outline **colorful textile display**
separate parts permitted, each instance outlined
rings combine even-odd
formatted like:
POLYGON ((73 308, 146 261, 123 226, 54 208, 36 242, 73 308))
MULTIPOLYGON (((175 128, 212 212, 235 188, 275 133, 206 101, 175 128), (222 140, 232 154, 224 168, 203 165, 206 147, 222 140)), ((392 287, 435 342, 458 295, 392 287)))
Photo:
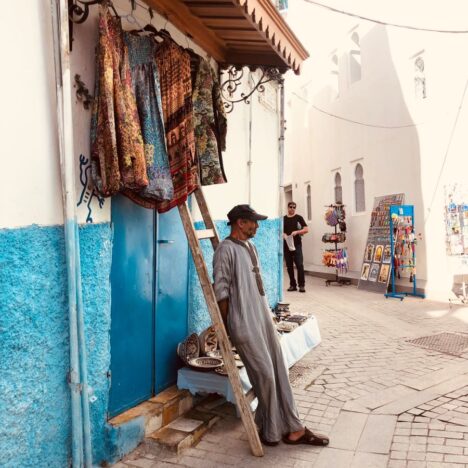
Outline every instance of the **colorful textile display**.
POLYGON ((328 250, 323 253, 322 264, 328 267, 333 267, 337 269, 341 273, 346 273, 348 270, 348 261, 347 252, 345 248, 334 250, 328 250))
POLYGON ((132 88, 132 82, 126 47, 123 40, 123 33, 119 19, 113 17, 109 12, 106 6, 100 6, 99 21, 99 41, 97 51, 97 58, 95 94, 91 127, 91 154, 92 176, 97 190, 104 196, 111 196, 123 188, 139 190, 147 186, 148 182, 142 134, 135 99, 132 88))
POLYGON ((341 243, 346 241, 346 235, 343 231, 338 233, 325 233, 322 237, 322 242, 327 243, 341 243))
POLYGON ((325 219, 326 223, 330 226, 335 226, 340 224, 340 230, 344 232, 346 231, 346 225, 344 222, 346 215, 344 205, 338 204, 330 205, 327 210, 325 214, 325 219))
POLYGON ((184 202, 187 198, 199 185, 198 166, 196 158, 192 116, 193 112, 190 58, 189 54, 169 38, 158 45, 156 52, 156 59, 160 76, 161 94, 167 145, 171 171, 174 187, 174 198, 169 202, 164 202, 158 207, 158 211, 163 212, 184 202))
POLYGON ((225 183, 226 179, 223 167, 221 151, 225 150, 227 126, 227 122, 221 97, 219 85, 216 75, 208 62, 201 57, 193 53, 191 62, 194 72, 193 95, 192 95, 196 151, 200 169, 200 181, 202 185, 209 185, 225 183))
POLYGON ((172 200, 174 192, 166 146, 162 110, 158 71, 154 55, 156 46, 154 39, 148 36, 139 36, 129 33, 124 33, 125 45, 127 45, 133 85, 141 126, 144 144, 148 182, 148 186, 139 192, 141 196, 161 200, 172 200))

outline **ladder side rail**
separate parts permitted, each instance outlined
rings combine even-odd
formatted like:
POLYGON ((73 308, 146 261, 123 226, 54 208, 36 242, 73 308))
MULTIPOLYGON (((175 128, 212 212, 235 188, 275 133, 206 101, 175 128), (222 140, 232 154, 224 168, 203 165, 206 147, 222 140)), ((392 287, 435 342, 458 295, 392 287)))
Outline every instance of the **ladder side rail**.
POLYGON ((210 279, 208 271, 196 233, 187 203, 178 206, 178 208, 191 250, 194 262, 214 328, 217 334, 224 363, 234 394, 239 412, 247 434, 252 453, 256 456, 263 456, 263 449, 250 407, 245 396, 232 352, 231 344, 227 335, 213 288, 210 279))
POLYGON ((212 229, 214 233, 214 238, 213 236, 210 240, 215 251, 220 242, 220 238, 215 223, 214 223, 207 203, 203 192, 201 186, 194 191, 195 197, 197 201, 206 229, 212 229))

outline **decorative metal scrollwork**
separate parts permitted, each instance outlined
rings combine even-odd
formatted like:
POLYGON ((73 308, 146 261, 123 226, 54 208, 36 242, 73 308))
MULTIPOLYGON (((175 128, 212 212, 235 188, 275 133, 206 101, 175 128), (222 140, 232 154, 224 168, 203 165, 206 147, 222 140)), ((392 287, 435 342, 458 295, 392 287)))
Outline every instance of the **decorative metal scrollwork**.
POLYGON ((102 3, 102 0, 69 0, 69 20, 74 23, 79 24, 84 23, 87 19, 89 15, 90 11, 89 7, 93 5, 102 3))
POLYGON ((248 93, 242 92, 238 94, 238 89, 242 84, 244 76, 244 68, 236 66, 231 66, 226 70, 227 78, 220 86, 221 91, 221 95, 224 101, 225 112, 228 113, 232 112, 235 104, 241 102, 248 104, 250 103, 250 98, 256 90, 262 94, 265 90, 265 84, 272 81, 282 82, 283 80, 282 73, 277 68, 261 67, 262 72, 261 76, 248 93))

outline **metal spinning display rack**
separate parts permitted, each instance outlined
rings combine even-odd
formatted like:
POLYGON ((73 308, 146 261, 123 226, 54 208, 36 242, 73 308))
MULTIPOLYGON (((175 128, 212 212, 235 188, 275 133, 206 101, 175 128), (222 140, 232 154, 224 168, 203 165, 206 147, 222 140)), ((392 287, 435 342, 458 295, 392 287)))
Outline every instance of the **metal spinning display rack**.
MULTIPOLYGON (((335 282, 341 286, 346 285, 350 285, 352 280, 343 278, 342 279, 339 275, 339 270, 337 266, 335 266, 335 279, 326 279, 325 283, 327 287, 332 283, 336 283, 335 282)), ((334 248, 335 254, 338 250, 338 245, 339 243, 343 243, 346 241, 339 242, 335 240, 333 243, 334 243, 334 248)), ((333 204, 326 206, 326 208, 333 208, 342 207, 344 210, 344 205, 340 205, 333 204)), ((338 233, 337 229, 338 223, 334 226, 334 234, 337 235, 338 233)))
POLYGON ((391 292, 386 292, 385 297, 399 298, 401 302, 407 296, 412 296, 425 298, 425 294, 417 292, 416 265, 416 239, 414 235, 414 205, 391 205, 389 210, 390 222, 391 257, 391 292), (395 265, 396 255, 402 255, 402 253, 395 252, 395 248, 399 241, 395 236, 402 227, 411 229, 413 237, 412 241, 406 241, 407 246, 412 252, 408 264, 398 265, 398 268, 412 268, 412 279, 413 285, 412 292, 396 292, 396 283, 395 279, 396 271, 395 265), (398 222, 396 224, 394 220, 398 222))

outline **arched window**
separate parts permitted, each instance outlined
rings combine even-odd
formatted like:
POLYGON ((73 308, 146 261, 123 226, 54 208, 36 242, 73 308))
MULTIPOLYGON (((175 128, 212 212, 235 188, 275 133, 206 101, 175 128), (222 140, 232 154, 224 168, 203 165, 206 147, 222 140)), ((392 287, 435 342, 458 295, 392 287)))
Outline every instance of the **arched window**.
POLYGON ((309 184, 307 184, 306 196, 307 216, 307 220, 310 221, 312 220, 312 215, 311 196, 311 185, 309 184))
POLYGON ((354 184, 355 194, 355 209, 356 213, 365 211, 365 184, 363 174, 363 169, 362 164, 358 163, 355 168, 355 180, 354 184))
POLYGON ((335 203, 343 203, 342 188, 342 181, 341 176, 339 172, 336 172, 335 177, 335 186, 334 190, 335 194, 335 203))

